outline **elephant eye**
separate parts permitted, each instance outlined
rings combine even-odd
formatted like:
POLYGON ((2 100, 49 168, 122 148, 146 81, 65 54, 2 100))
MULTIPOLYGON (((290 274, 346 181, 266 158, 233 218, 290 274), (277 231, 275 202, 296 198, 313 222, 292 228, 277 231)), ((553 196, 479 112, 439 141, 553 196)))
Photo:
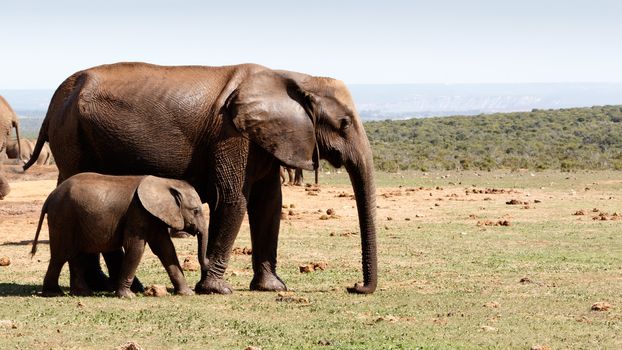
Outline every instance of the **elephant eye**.
POLYGON ((341 130, 345 130, 345 129, 349 128, 352 123, 350 118, 346 116, 340 119, 340 128, 341 130))
POLYGON ((195 208, 193 209, 193 213, 194 215, 198 215, 201 211, 200 207, 195 208))

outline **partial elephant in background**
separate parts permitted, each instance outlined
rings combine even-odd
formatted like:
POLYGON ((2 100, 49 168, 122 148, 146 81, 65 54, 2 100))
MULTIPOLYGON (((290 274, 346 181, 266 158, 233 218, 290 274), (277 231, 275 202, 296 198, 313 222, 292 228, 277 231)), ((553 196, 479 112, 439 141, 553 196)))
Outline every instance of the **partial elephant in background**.
POLYGON ((299 168, 293 168, 285 166, 281 166, 280 173, 281 181, 281 185, 286 183, 291 186, 293 185, 298 186, 302 186, 304 178, 303 175, 303 170, 299 168), (287 173, 287 179, 285 178, 287 173))
POLYGON ((363 283, 357 283, 347 291, 354 293, 373 293, 377 285, 374 166, 369 142, 351 95, 343 82, 331 78, 317 77, 250 64, 218 67, 192 66, 160 66, 142 63, 119 63, 91 68, 71 75, 56 90, 41 128, 33 156, 23 168, 26 169, 34 163, 47 140, 59 170, 58 184, 80 172, 90 171, 115 175, 150 174, 168 178, 184 179, 191 183, 210 208, 208 242, 199 248, 201 279, 194 290, 199 293, 232 293, 232 288, 224 279, 233 244, 247 211, 250 227, 254 276, 250 284, 250 290, 286 290, 285 284, 276 273, 278 240, 282 199, 279 171, 281 165, 310 170, 317 169, 321 157, 336 167, 345 166, 350 176, 357 204, 362 250, 363 283))
POLYGON ((84 275, 83 254, 115 250, 123 246, 125 253, 116 284, 116 295, 120 297, 133 297, 134 293, 130 289, 146 243, 163 264, 174 286, 175 292, 182 295, 194 294, 187 284, 172 242, 169 236, 169 228, 186 231, 198 235, 199 242, 206 239, 207 225, 203 216, 200 197, 187 182, 150 176, 112 176, 93 173, 80 173, 70 178, 57 187, 48 197, 43 205, 31 253, 36 254, 38 238, 44 217, 47 212, 51 257, 43 285, 43 296, 54 296, 63 294, 58 284, 59 275, 65 262, 69 261, 70 273, 70 290, 73 295, 91 295, 84 275))
POLYGON ((16 137, 18 141, 20 140, 19 129, 19 121, 17 115, 13 110, 5 99, 0 95, 0 153, 4 150, 9 140, 10 130, 13 128, 15 128, 16 137))
MULTIPOLYGON (((6 154, 9 159, 20 159, 25 161, 29 159, 32 155, 34 149, 35 143, 34 141, 27 139, 21 139, 19 143, 15 140, 8 140, 6 148, 6 154)), ((36 165, 48 165, 52 163, 52 156, 51 151, 47 142, 43 147, 36 161, 36 165)))
MULTIPOLYGON (((16 136, 18 143, 20 139, 19 132, 19 123, 17 115, 13 110, 5 99, 0 95, 0 153, 2 153, 6 147, 9 137, 11 128, 15 128, 16 136)), ((2 173, 2 164, 0 164, 0 199, 2 199, 10 192, 10 187, 7 180, 2 173)))
POLYGON ((5 196, 7 196, 10 192, 10 186, 7 179, 2 175, 4 174, 0 173, 0 200, 3 200, 5 196))

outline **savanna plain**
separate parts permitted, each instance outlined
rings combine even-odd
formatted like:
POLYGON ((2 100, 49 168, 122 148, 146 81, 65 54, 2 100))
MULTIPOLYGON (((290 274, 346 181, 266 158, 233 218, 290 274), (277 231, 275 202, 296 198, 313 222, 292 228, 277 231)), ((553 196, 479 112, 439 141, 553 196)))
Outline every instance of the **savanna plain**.
MULTIPOLYGON (((290 289, 288 293, 250 292, 248 288, 252 276, 249 229, 246 220, 237 238, 226 277, 236 290, 231 296, 216 295, 151 297, 140 295, 130 300, 118 299, 109 294, 81 297, 45 298, 38 296, 49 259, 47 228, 44 224, 38 252, 32 259, 29 254, 43 201, 56 184, 55 166, 36 166, 23 175, 16 165, 3 168, 11 182, 12 191, 0 204, 0 257, 10 258, 10 265, 0 267, 0 349, 116 349, 131 341, 147 349, 244 349, 250 346, 268 349, 622 349, 622 173, 613 171, 589 172, 477 171, 376 173, 377 203, 379 287, 373 295, 349 295, 345 288, 362 279, 357 217, 347 173, 320 174, 320 186, 284 186, 278 272, 290 289)), ((147 249, 137 272, 142 283, 172 286, 158 259, 147 249)), ((191 286, 200 279, 196 264, 197 245, 195 238, 173 239, 181 262, 187 259, 185 275, 191 286)), ((65 265, 60 285, 68 290, 68 269, 65 265)))

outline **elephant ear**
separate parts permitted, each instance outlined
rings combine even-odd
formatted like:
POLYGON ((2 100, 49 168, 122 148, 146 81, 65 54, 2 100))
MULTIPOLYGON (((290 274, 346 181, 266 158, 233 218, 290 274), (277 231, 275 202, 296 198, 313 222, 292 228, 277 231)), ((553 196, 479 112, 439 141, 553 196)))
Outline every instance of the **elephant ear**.
POLYGON ((271 71, 264 71, 250 75, 228 99, 226 107, 237 130, 250 140, 269 152, 282 162, 291 167, 313 170, 313 152, 316 146, 315 130, 311 117, 306 111, 306 96, 294 80, 290 79, 271 71))
POLYGON ((184 230, 184 221, 181 212, 180 203, 182 203, 181 197, 182 193, 164 179, 152 176, 145 176, 138 185, 137 192, 139 199, 144 208, 150 213, 161 220, 169 226, 177 230, 184 230))

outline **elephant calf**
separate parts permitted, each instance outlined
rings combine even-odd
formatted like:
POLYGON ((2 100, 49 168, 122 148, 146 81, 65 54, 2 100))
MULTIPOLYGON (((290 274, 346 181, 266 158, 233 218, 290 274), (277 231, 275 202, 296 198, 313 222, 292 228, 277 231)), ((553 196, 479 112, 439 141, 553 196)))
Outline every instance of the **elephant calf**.
POLYGON ((51 258, 43 284, 43 296, 63 295, 57 281, 63 265, 68 261, 70 270, 70 292, 75 295, 90 295, 91 291, 86 284, 84 266, 85 256, 89 253, 107 252, 124 248, 125 252, 115 293, 120 297, 134 297, 130 288, 146 242, 163 264, 174 286, 175 292, 182 295, 192 295, 193 291, 188 287, 178 260, 176 252, 168 232, 169 227, 198 235, 199 245, 207 232, 207 225, 203 216, 201 201, 194 188, 184 181, 148 176, 111 176, 92 173, 82 173, 71 177, 58 186, 48 197, 43 206, 31 253, 36 254, 38 238, 44 216, 48 214, 49 237, 51 258))

